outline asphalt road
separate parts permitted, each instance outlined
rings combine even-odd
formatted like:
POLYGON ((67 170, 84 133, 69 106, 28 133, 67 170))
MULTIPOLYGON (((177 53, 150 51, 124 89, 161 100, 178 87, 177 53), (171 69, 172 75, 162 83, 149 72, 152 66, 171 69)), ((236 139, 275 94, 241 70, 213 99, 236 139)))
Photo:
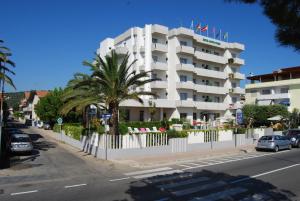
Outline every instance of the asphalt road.
POLYGON ((13 157, 14 165, 8 170, 0 171, 0 200, 45 201, 59 201, 130 200, 225 200, 261 201, 266 200, 300 200, 300 149, 294 149, 290 151, 282 151, 278 153, 262 152, 211 159, 201 160, 188 163, 180 163, 176 165, 157 167, 152 169, 140 170, 122 166, 103 161, 97 160, 65 145, 61 145, 50 139, 43 136, 42 132, 34 129, 25 129, 24 131, 32 135, 35 140, 36 153, 32 156, 13 157))

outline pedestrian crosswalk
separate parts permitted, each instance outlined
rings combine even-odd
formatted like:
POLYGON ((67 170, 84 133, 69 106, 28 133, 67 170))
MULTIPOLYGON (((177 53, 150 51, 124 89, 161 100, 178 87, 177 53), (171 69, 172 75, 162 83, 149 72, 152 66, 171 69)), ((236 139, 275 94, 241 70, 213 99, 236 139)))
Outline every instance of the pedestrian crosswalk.
POLYGON ((190 201, 205 201, 228 200, 255 201, 263 201, 274 200, 269 194, 271 190, 256 187, 265 185, 261 183, 256 184, 257 180, 253 180, 248 176, 246 180, 244 176, 233 176, 222 173, 217 173, 204 169, 200 169, 200 171, 195 171, 189 172, 189 169, 240 160, 253 158, 273 154, 271 153, 253 153, 249 154, 223 156, 219 158, 212 158, 183 163, 176 166, 168 167, 163 167, 126 173, 125 175, 138 180, 152 187, 161 197, 155 201, 185 200, 190 201))
POLYGON ((273 154, 275 153, 266 153, 260 152, 256 152, 254 153, 241 154, 231 155, 225 156, 227 155, 225 155, 217 157, 205 159, 195 160, 193 162, 189 162, 181 163, 177 164, 177 166, 181 167, 183 171, 196 168, 205 167, 207 166, 219 164, 231 162, 248 159, 260 157, 273 154))

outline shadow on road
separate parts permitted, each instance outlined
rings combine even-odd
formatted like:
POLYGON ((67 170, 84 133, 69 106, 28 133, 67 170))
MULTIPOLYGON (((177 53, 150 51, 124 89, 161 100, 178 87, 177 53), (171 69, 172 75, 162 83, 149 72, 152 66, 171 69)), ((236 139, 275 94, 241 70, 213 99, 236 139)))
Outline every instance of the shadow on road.
MULTIPOLYGON (((130 196, 132 200, 140 201, 151 200, 156 200, 160 199, 165 200, 176 200, 181 201, 194 199, 197 200, 229 200, 227 201, 238 200, 246 201, 253 200, 280 200, 291 201, 296 199, 296 195, 291 191, 284 189, 279 189, 270 183, 243 175, 235 176, 223 173, 217 173, 203 169, 201 172, 186 172, 178 174, 179 173, 163 176, 158 176, 139 181, 132 182, 127 192, 126 193, 130 196)), ((127 199, 121 199, 117 201, 122 201, 127 199)))

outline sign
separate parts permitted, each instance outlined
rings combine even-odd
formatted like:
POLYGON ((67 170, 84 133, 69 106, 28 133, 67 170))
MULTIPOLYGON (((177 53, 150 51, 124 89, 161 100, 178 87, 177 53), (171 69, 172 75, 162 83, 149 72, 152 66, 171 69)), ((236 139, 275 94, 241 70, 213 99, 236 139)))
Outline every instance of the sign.
POLYGON ((106 119, 112 118, 110 117, 113 115, 109 114, 103 114, 101 117, 101 118, 106 119))
POLYGON ((203 37, 203 41, 206 42, 218 45, 220 45, 222 44, 216 41, 204 38, 203 37))
POLYGON ((243 113, 241 109, 237 109, 236 112, 236 123, 240 125, 241 124, 243 124, 243 113))
POLYGON ((57 121, 57 122, 60 126, 61 124, 62 126, 63 120, 62 118, 58 118, 57 121))

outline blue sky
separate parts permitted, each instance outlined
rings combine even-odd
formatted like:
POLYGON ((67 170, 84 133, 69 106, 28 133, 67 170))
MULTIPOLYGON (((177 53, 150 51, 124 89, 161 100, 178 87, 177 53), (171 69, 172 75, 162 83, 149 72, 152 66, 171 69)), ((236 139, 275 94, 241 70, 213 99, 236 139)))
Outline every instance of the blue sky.
POLYGON ((0 37, 13 52, 13 59, 17 65, 15 71, 17 75, 14 78, 18 91, 36 89, 52 89, 56 87, 64 87, 75 72, 88 72, 86 67, 82 66, 82 61, 92 59, 100 41, 107 37, 113 37, 133 26, 142 26, 146 24, 160 24, 170 27, 177 27, 181 25, 189 27, 192 19, 229 32, 229 41, 244 43, 246 48, 241 57, 245 59, 246 65, 240 70, 247 75, 251 72, 255 74, 266 73, 281 67, 300 65, 300 55, 289 48, 279 46, 274 37, 275 27, 270 23, 269 19, 262 14, 262 9, 257 5, 248 5, 232 3, 226 3, 222 0, 199 1, 187 0, 182 1, 176 0, 112 0, 108 1, 90 0, 9 0, 10 1, 0 0, 1 10, 1 22, 0 37))

